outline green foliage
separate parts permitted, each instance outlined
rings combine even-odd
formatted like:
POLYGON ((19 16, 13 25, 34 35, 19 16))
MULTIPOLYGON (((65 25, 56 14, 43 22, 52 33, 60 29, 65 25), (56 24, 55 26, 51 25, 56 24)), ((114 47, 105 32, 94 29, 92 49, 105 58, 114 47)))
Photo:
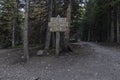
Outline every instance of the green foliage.
POLYGON ((86 11, 85 8, 86 7, 81 7, 80 4, 81 4, 81 0, 76 1, 78 2, 74 1, 72 3, 72 17, 71 21, 72 19, 71 26, 71 37, 75 35, 75 34, 80 35, 78 34, 82 29, 81 25, 82 23, 83 18, 84 20, 84 15, 86 11))
POLYGON ((15 4, 10 1, 7 0, 3 0, 0 5, 2 6, 0 10, 0 45, 4 45, 7 46, 5 45, 10 46, 11 44, 11 40, 12 28, 13 24, 14 12, 14 6, 15 4))
POLYGON ((105 39, 107 38, 106 35, 107 35, 108 23, 107 25, 108 18, 108 14, 112 12, 110 11, 114 8, 116 7, 114 6, 119 6, 120 4, 120 0, 89 0, 89 2, 87 4, 86 8, 86 12, 84 16, 84 21, 83 19, 82 24, 84 24, 83 29, 84 27, 83 33, 84 35, 82 36, 86 36, 83 38, 88 38, 89 31, 93 32, 91 33, 92 35, 91 40, 95 40, 96 42, 96 40, 100 41, 104 41, 108 39, 105 39), (106 38, 105 38, 102 37, 103 35, 104 37, 105 35, 106 38))

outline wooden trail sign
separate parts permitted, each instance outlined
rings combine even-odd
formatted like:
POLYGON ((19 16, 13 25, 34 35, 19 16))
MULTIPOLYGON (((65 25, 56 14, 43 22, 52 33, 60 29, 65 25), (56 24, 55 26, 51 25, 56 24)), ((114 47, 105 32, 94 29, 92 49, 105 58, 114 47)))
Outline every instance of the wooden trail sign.
POLYGON ((62 18, 58 15, 57 17, 53 17, 51 18, 49 23, 48 24, 49 28, 50 26, 50 31, 53 32, 57 32, 57 31, 61 32, 65 32, 67 28, 68 24, 67 20, 65 19, 67 18, 62 18))
POLYGON ((60 55, 59 54, 59 50, 60 46, 59 48, 60 44, 60 32, 65 32, 66 31, 68 26, 68 22, 67 22, 66 18, 62 18, 58 15, 57 17, 53 17, 51 18, 49 23, 48 24, 49 28, 50 26, 50 32, 56 32, 56 56, 60 55))

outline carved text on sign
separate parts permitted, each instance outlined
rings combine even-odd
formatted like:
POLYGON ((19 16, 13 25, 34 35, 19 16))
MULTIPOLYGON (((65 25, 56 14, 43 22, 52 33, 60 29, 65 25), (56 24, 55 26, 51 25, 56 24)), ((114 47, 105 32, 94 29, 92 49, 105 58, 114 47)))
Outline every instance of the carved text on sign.
POLYGON ((48 24, 49 28, 50 26, 50 31, 53 32, 57 32, 58 31, 62 32, 66 31, 67 25, 68 27, 68 21, 67 23, 66 18, 62 18, 60 16, 56 17, 57 18, 53 17, 51 18, 49 23, 48 24))

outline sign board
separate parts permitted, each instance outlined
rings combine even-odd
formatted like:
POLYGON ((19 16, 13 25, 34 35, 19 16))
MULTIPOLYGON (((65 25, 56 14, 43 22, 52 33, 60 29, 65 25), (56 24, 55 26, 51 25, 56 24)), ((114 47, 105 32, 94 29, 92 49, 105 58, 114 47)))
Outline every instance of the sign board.
POLYGON ((53 32, 62 32, 66 31, 68 24, 67 20, 65 19, 67 18, 62 18, 59 16, 55 17, 53 17, 51 18, 49 23, 48 24, 49 28, 50 26, 50 31, 53 32))
POLYGON ((58 22, 56 21, 63 22, 67 22, 66 18, 61 18, 59 17, 55 18, 57 17, 53 17, 49 20, 52 22, 58 22))

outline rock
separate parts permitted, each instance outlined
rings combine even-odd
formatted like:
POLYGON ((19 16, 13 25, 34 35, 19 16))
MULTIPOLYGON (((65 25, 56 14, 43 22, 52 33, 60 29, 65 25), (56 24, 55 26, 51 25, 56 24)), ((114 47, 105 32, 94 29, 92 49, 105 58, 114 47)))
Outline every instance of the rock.
POLYGON ((68 72, 70 72, 70 69, 67 69, 68 72))
POLYGON ((39 50, 37 53, 38 56, 42 56, 49 55, 49 53, 43 50, 39 50))
POLYGON ((22 59, 24 59, 24 56, 21 56, 22 59))
POLYGON ((44 53, 44 51, 43 50, 39 50, 37 53, 38 56, 42 56, 44 53))

